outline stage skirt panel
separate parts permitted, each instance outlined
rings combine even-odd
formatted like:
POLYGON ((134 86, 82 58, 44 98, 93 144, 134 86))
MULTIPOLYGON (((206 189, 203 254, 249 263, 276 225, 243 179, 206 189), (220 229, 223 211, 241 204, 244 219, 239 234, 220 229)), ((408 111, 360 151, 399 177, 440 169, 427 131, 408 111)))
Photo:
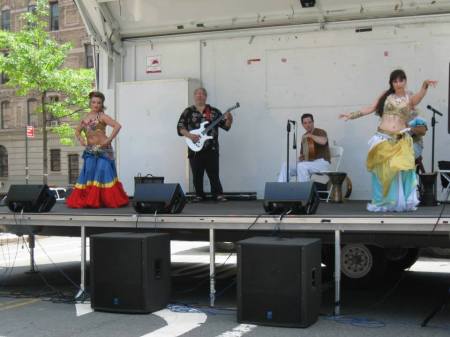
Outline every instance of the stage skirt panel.
POLYGON ((121 183, 118 179, 115 164, 113 152, 112 148, 103 149, 96 147, 88 146, 83 153, 84 164, 76 184, 72 192, 66 201, 67 206, 71 208, 97 208, 101 207, 116 208, 128 205, 128 197, 125 192, 121 183))
POLYGON ((372 202, 368 204, 367 208, 369 211, 380 212, 395 211, 399 212, 416 210, 419 201, 417 197, 417 178, 415 170, 414 155, 412 141, 411 137, 407 134, 399 135, 388 135, 378 131, 369 142, 370 148, 367 160, 367 169, 371 172, 372 186, 372 202))

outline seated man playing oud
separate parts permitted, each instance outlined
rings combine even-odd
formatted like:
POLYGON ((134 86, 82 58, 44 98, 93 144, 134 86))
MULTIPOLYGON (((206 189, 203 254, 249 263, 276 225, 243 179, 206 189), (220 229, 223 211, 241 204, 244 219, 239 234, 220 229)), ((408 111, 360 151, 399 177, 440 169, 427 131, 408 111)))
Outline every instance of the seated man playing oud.
MULTIPOLYGON (((330 153, 327 135, 326 131, 314 127, 314 120, 312 114, 302 114, 301 119, 302 125, 306 132, 302 135, 301 149, 299 159, 299 161, 295 164, 289 167, 289 176, 297 176, 297 181, 302 182, 309 181, 314 173, 316 173, 328 170, 330 165, 330 153)), ((287 172, 286 163, 283 163, 278 179, 278 182, 287 182, 287 177, 286 176, 287 172)))

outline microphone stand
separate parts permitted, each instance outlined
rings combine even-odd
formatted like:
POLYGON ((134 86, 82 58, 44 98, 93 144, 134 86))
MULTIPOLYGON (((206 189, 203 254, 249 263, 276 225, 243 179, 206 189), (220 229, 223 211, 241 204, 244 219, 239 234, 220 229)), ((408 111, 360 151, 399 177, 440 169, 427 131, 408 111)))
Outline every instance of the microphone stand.
POLYGON ((435 143, 435 125, 437 124, 435 116, 437 114, 441 116, 443 116, 443 114, 435 109, 429 105, 426 107, 433 112, 433 113, 431 121, 432 131, 432 153, 431 168, 431 172, 434 172, 434 161, 435 143))
POLYGON ((431 120, 432 132, 432 151, 431 168, 431 172, 434 172, 434 164, 435 146, 435 126, 437 122, 436 121, 435 115, 436 113, 437 112, 433 111, 433 115, 431 120))
POLYGON ((287 152, 286 169, 286 182, 289 182, 290 177, 289 172, 289 135, 291 131, 291 125, 289 120, 288 119, 286 128, 287 130, 287 152))
POLYGON ((435 136, 436 114, 443 116, 440 112, 428 105, 427 108, 433 112, 431 121, 432 131, 432 142, 431 165, 431 174, 420 174, 419 179, 421 188, 420 195, 420 206, 437 206, 438 204, 436 198, 436 187, 437 183, 436 179, 438 174, 434 172, 435 150, 435 136))
POLYGON ((297 141, 298 129, 298 125, 296 122, 294 125, 294 129, 293 142, 292 149, 295 150, 295 154, 296 158, 295 163, 296 175, 296 179, 297 183, 299 181, 297 167, 298 167, 299 155, 298 157, 297 141))
MULTIPOLYGON (((291 131, 291 123, 294 124, 293 146, 293 149, 297 150, 297 126, 295 122, 296 121, 289 120, 288 119, 286 128, 287 130, 287 149, 286 176, 286 180, 288 183, 290 179, 289 170, 290 172, 289 157, 289 153, 290 139, 289 135, 291 131)), ((297 163, 298 157, 296 160, 296 166, 297 168, 297 163)))

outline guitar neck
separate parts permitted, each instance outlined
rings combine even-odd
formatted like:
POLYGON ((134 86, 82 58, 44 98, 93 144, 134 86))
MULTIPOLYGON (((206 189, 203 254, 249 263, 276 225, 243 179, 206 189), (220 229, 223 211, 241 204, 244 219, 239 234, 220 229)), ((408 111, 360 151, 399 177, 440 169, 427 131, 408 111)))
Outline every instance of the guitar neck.
POLYGON ((222 116, 216 119, 209 124, 205 129, 205 133, 207 133, 211 130, 219 123, 224 119, 224 115, 222 115, 222 116))
POLYGON ((225 114, 234 110, 235 109, 240 107, 239 102, 237 102, 234 106, 226 110, 224 114, 223 114, 218 118, 212 121, 205 129, 205 134, 209 132, 212 129, 225 118, 225 114))

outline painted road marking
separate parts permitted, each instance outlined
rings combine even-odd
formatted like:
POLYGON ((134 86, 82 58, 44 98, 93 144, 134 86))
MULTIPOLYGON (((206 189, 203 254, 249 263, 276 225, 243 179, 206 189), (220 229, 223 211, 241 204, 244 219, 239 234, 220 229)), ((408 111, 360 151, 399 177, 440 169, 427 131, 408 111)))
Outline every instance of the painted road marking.
POLYGON ((76 309, 76 313, 77 317, 93 312, 93 310, 90 303, 76 303, 75 305, 76 309))
POLYGON ((8 302, 0 304, 0 311, 2 311, 16 308, 31 304, 32 304, 41 300, 38 299, 27 299, 23 300, 20 300, 8 302))
POLYGON ((166 321, 167 325, 159 329, 147 334, 146 334, 141 337, 176 337, 184 334, 198 327, 205 322, 207 318, 206 314, 199 312, 174 312, 168 309, 164 309, 153 313, 166 321))
POLYGON ((215 337, 238 337, 242 336, 247 333, 251 331, 257 327, 257 325, 247 324, 241 324, 229 331, 227 331, 215 337))

